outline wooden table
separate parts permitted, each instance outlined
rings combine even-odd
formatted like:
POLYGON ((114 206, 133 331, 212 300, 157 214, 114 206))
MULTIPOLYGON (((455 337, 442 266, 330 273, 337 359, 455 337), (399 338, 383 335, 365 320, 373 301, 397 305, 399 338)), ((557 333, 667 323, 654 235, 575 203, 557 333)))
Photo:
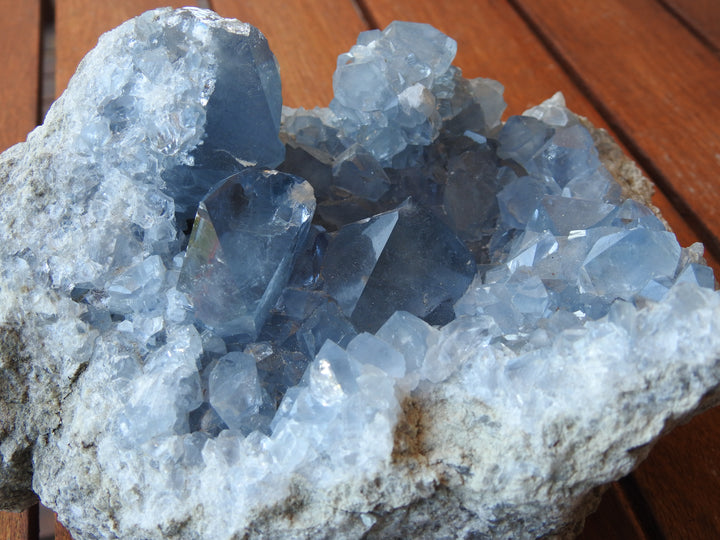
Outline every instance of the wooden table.
MULTIPOLYGON (((337 55, 352 46, 359 31, 384 27, 394 19, 428 22, 459 41, 456 62, 468 77, 484 76, 500 80, 506 87, 507 114, 517 114, 562 89, 570 108, 612 132, 658 187, 654 200, 678 235, 682 246, 701 239, 706 245, 706 257, 719 275, 720 247, 720 3, 716 0, 473 0, 214 0, 197 4, 257 25, 266 35, 280 63, 285 103, 291 106, 327 105, 331 97, 331 77, 337 55)), ((150 0, 54 0, 0 0, 0 81, 0 150, 20 141, 39 122, 47 100, 61 93, 82 56, 94 45, 100 33, 145 10, 167 4, 150 0)), ((598 511, 589 518, 582 538, 720 538, 720 412, 720 408, 703 414, 663 439, 636 472, 614 484, 605 496, 598 511)), ((29 540, 37 537, 37 508, 18 514, 0 513, 0 538, 29 540)), ((56 525, 56 538, 70 538, 60 524, 56 525)))

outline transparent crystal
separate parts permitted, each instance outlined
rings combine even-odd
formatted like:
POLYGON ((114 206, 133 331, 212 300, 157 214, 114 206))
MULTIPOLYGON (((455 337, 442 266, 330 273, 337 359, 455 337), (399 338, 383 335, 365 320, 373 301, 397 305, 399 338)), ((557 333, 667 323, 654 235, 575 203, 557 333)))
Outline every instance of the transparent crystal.
POLYGON ((220 335, 244 335, 254 340, 260 331, 272 308, 288 281, 296 251, 302 247, 315 209, 315 201, 312 189, 307 182, 288 174, 248 169, 230 177, 213 188, 201 202, 177 286, 189 295, 197 318, 220 335))

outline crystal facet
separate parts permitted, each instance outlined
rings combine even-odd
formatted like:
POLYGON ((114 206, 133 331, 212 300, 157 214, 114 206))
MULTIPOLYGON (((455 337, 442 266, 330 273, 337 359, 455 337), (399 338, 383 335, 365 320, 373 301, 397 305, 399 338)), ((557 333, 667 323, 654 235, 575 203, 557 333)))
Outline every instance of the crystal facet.
POLYGON ((240 334, 255 339, 289 278, 296 250, 302 246, 310 225, 315 206, 313 191, 309 184, 301 179, 287 174, 247 169, 220 182, 201 201, 178 284, 179 289, 189 294, 194 306, 196 317, 219 334, 225 336, 240 334))

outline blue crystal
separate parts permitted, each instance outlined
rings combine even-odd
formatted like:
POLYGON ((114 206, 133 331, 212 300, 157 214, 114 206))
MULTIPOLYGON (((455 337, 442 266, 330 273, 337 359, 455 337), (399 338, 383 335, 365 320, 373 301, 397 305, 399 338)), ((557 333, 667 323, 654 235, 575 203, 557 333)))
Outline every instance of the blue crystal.
POLYGON ((358 333, 338 305, 335 299, 320 291, 310 291, 298 288, 288 287, 283 292, 276 305, 270 318, 258 338, 276 343, 289 350, 301 352, 308 358, 313 358, 324 342, 329 339, 344 346, 358 333))
POLYGON ((695 263, 691 263, 684 268, 676 278, 675 283, 689 282, 707 288, 714 289, 714 277, 712 269, 707 266, 695 263))
POLYGON ((512 116, 506 122, 498 135, 498 156, 504 159, 511 159, 523 166, 528 174, 535 175, 538 171, 533 165, 533 158, 542 152, 542 150, 555 133, 555 129, 534 118, 519 116, 512 116))
POLYGON ((524 176, 511 180, 497 195, 501 220, 506 227, 524 229, 542 199, 546 195, 560 195, 560 187, 552 180, 548 181, 534 177, 524 176))
POLYGON ((409 373, 418 372, 428 350, 436 343, 438 332, 431 326, 417 317, 405 311, 396 311, 375 334, 380 339, 386 342, 404 356, 406 369, 409 373))
POLYGON ((356 306, 382 254, 399 218, 397 210, 385 214, 381 214, 365 220, 345 226, 332 237, 322 261, 322 273, 325 291, 335 299, 341 308, 348 316, 352 316, 356 306))
POLYGON ((673 234, 668 232, 639 228, 604 236, 594 244, 582 265, 596 294, 627 299, 631 299, 651 280, 666 277, 672 278, 678 265, 681 250, 673 234))
POLYGON ((257 336, 269 313, 287 283, 296 251, 302 248, 315 207, 312 189, 307 182, 288 174, 248 169, 222 181, 201 201, 177 286, 190 295, 197 318, 221 336, 240 334, 252 339, 257 336))
POLYGON ((362 363, 367 363, 376 366, 395 378, 402 378, 406 372, 405 358, 402 354, 392 347, 386 342, 371 334, 363 332, 350 341, 346 349, 349 356, 362 363))
POLYGON ((444 302, 454 302, 464 293, 476 272, 474 258, 468 249, 450 229, 428 211, 409 201, 393 211, 341 229, 329 243, 323 265, 326 289, 339 303, 357 329, 374 332, 396 311, 403 310, 422 318, 427 317, 444 302))
POLYGON ((631 199, 627 199, 614 209, 601 223, 614 227, 629 229, 640 227, 657 231, 666 231, 665 227, 661 221, 655 216, 649 208, 631 199))
POLYGON ((463 152, 447 160, 447 180, 444 188, 443 207, 448 223, 461 239, 467 243, 475 253, 482 249, 482 245, 495 232, 499 210, 496 194, 502 189, 503 179, 498 173, 497 158, 488 145, 473 143, 463 152), (481 247, 475 247, 479 243, 481 247))
POLYGON ((361 111, 385 110, 397 104, 397 96, 392 91, 389 84, 384 75, 383 62, 380 58, 359 62, 353 62, 337 70, 333 79, 333 83, 336 99, 339 104, 346 107, 356 107, 361 111))
POLYGON ((222 420, 226 424, 232 429, 246 429, 251 423, 251 418, 259 413, 263 402, 263 396, 259 381, 255 359, 250 355, 238 352, 231 352, 220 358, 215 365, 210 374, 209 383, 210 404, 222 420))
POLYGON ((579 231, 591 228, 602 221, 615 208, 611 205, 598 201, 590 201, 579 199, 547 195, 541 198, 533 214, 527 224, 527 230, 540 232, 549 231, 558 236, 567 236, 573 231, 579 231))
POLYGON ((338 163, 333 168, 333 185, 336 190, 340 190, 361 197, 370 201, 376 201, 387 192, 390 186, 388 178, 383 169, 371 154, 358 145, 353 145, 338 157, 338 163))
POLYGON ((261 342, 246 347, 245 352, 255 358, 259 382, 262 388, 267 395, 273 410, 277 409, 287 389, 299 383, 310 361, 309 357, 300 352, 287 350, 271 343, 261 342))
MULTIPOLYGON (((212 56, 216 67, 214 84, 208 99, 203 103, 205 123, 202 143, 192 152, 192 163, 175 167, 163 172, 167 193, 174 198, 180 224, 194 215, 200 198, 219 181, 242 167, 239 161, 273 169, 284 159, 284 147, 278 136, 281 118, 282 99, 278 66, 264 36, 255 28, 248 25, 246 35, 212 26, 204 30, 210 33, 208 49, 204 54, 212 56)), ((178 32, 167 32, 164 37, 169 47, 177 49, 177 55, 183 55, 183 43, 177 41, 182 34, 178 32)), ((162 65, 159 58, 142 57, 140 68, 147 71, 162 65)), ((115 109, 129 106, 117 103, 115 109)), ((181 114, 176 122, 183 123, 181 114)))

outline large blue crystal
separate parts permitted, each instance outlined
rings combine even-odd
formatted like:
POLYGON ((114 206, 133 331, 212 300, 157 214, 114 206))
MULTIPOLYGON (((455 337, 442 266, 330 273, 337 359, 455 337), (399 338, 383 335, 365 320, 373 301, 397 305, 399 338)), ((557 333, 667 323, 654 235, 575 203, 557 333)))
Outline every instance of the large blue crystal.
MULTIPOLYGON (((340 230, 329 243, 323 264, 324 288, 337 300, 357 329, 375 332, 395 311, 403 310, 422 318, 430 317, 436 311, 454 303, 465 291, 475 275, 476 267, 472 254, 452 230, 426 209, 408 201, 397 209, 362 222, 349 225, 340 230)), ((453 317, 451 308, 441 315, 442 322, 449 322, 453 317)))
POLYGON ((302 247, 315 209, 315 201, 311 186, 301 179, 284 173, 248 169, 224 180, 212 189, 200 204, 180 276, 178 287, 190 295, 197 319, 220 335, 243 335, 252 340, 256 337, 288 280, 296 251, 302 247))
MULTIPOLYGON (((220 180, 242 167, 242 163, 271 168, 276 166, 284 159, 284 146, 278 138, 282 104, 280 79, 277 62, 262 33, 250 25, 245 25, 246 33, 228 32, 221 28, 211 27, 207 29, 211 34, 211 52, 216 70, 214 85, 205 105, 205 123, 202 143, 192 152, 192 164, 179 166, 164 172, 163 177, 166 183, 166 192, 174 198, 179 222, 193 218, 199 199, 220 180)), ((181 50, 184 43, 178 41, 183 34, 169 31, 163 38, 181 50)), ((160 64, 147 61, 151 68, 160 64)))

